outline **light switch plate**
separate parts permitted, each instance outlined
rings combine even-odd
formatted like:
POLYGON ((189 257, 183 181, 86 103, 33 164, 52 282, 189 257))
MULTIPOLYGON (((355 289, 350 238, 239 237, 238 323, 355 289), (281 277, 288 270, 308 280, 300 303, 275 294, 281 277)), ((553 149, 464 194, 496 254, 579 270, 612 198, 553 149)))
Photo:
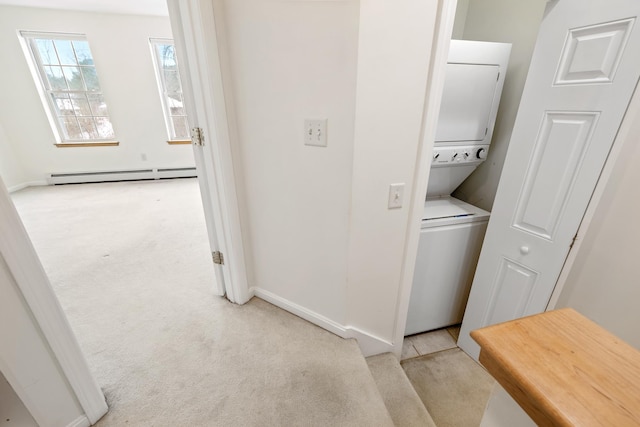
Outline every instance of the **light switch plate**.
POLYGON ((398 183, 396 184, 391 184, 389 188, 389 193, 388 208, 391 209, 401 208, 403 204, 404 189, 405 185, 404 183, 398 183))
POLYGON ((304 124, 304 145, 327 147, 327 119, 305 119, 304 124))

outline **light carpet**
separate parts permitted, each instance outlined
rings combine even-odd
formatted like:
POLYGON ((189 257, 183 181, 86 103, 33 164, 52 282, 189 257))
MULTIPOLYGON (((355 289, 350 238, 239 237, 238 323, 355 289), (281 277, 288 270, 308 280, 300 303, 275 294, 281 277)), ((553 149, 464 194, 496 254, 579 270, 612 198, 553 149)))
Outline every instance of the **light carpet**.
POLYGON ((366 358, 367 363, 380 392, 391 417, 396 427, 437 427, 405 374, 396 357, 391 352, 378 355, 366 358))
POLYGON ((494 383, 493 378, 477 363, 458 348, 456 348, 401 361, 401 364, 407 376, 438 427, 474 427, 479 426, 494 383))
POLYGON ((240 307, 212 294, 213 274, 197 182, 188 180, 73 185, 24 189, 12 196, 92 369, 104 391, 111 409, 98 426, 393 426, 366 363, 355 342, 342 339, 257 298, 240 307))

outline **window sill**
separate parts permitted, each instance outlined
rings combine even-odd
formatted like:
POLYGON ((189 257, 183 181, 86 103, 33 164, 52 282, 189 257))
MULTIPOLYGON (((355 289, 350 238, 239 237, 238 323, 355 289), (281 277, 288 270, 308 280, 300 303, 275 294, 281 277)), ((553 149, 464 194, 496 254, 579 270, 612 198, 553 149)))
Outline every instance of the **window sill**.
POLYGON ((189 145, 193 142, 190 140, 170 140, 166 142, 170 145, 189 145))
POLYGON ((57 147, 96 147, 115 146, 119 146, 119 141, 99 141, 97 142, 77 142, 59 143, 53 144, 57 147))

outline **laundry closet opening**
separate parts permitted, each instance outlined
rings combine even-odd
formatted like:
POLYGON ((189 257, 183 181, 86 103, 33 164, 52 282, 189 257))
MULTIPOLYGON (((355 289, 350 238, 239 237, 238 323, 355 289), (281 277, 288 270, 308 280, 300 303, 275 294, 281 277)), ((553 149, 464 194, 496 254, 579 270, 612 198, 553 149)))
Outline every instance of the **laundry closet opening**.
POLYGON ((527 5, 510 5, 503 1, 482 2, 470 0, 459 2, 446 68, 445 80, 431 163, 431 169, 421 224, 419 244, 405 332, 407 336, 461 324, 490 215, 491 207, 496 190, 541 19, 545 1, 540 1, 527 5))

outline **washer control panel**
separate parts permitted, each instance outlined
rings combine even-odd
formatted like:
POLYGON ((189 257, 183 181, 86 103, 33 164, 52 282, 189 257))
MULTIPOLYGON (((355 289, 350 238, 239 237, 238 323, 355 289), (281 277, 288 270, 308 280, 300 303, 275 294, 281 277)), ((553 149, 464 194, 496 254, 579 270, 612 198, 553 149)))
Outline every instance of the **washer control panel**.
POLYGON ((441 165, 443 166, 459 164, 470 164, 483 162, 486 158, 488 153, 489 145, 472 145, 468 146, 460 146, 434 147, 433 154, 432 165, 435 166, 441 165))

